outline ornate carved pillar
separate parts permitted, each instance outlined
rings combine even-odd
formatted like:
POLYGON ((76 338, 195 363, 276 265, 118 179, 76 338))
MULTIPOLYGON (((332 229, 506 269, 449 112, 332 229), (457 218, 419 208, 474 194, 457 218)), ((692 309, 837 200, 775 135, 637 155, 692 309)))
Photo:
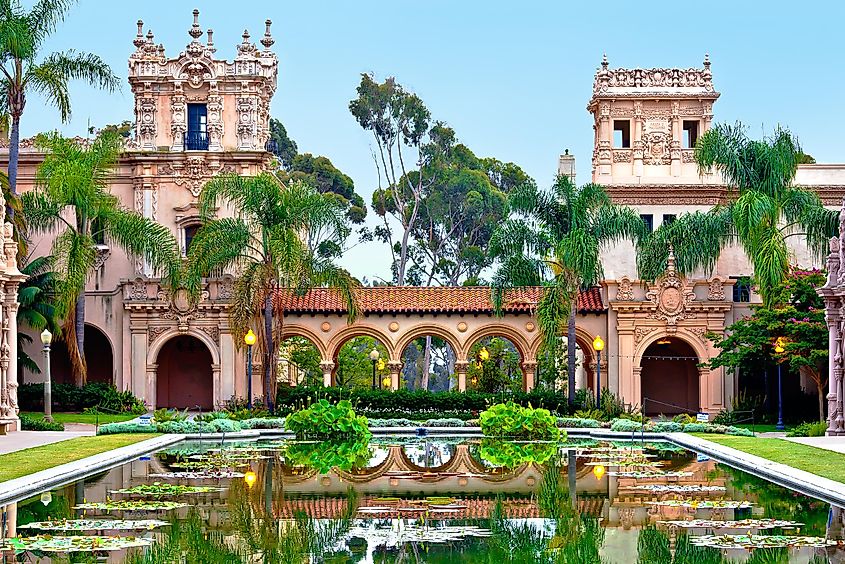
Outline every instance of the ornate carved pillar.
POLYGON ((157 363, 153 363, 146 365, 145 392, 145 401, 151 410, 155 410, 157 407, 156 387, 157 377, 157 363))
POLYGON ((222 405, 228 398, 222 396, 222 393, 221 364, 211 364, 212 372, 212 381, 213 385, 212 396, 213 406, 222 405))
POLYGON ((633 175, 639 177, 643 176, 643 156, 644 146, 642 138, 643 134, 644 124, 642 113, 642 101, 634 101, 634 118, 633 123, 634 129, 632 138, 633 158, 633 175))
POLYGON ((171 151, 180 152, 184 151, 184 135, 187 131, 187 107, 185 97, 182 93, 181 85, 177 85, 176 93, 171 96, 171 132, 172 136, 171 151))
POLYGON ((320 367, 323 373, 323 383, 324 387, 331 387, 333 383, 333 371, 335 367, 335 362, 328 360, 324 360, 320 362, 320 367))
POLYGON ((209 151, 219 151, 223 149, 222 141, 224 132, 223 107, 223 97, 219 95, 216 81, 212 81, 210 85, 209 95, 207 101, 207 107, 208 121, 207 128, 209 139, 209 151))
POLYGON ((399 390, 400 384, 400 376, 403 365, 401 361, 394 360, 390 360, 387 364, 390 373, 391 383, 391 389, 394 391, 399 390))
POLYGON ((672 101, 671 128, 672 135, 669 149, 670 153, 671 163, 670 167, 671 175, 676 177, 681 175, 681 146, 680 142, 682 131, 681 122, 679 114, 679 101, 672 101))
POLYGON ((522 362, 522 366, 524 379, 524 390, 528 392, 532 391, 535 385, 535 376, 537 365, 536 360, 527 360, 522 362))
POLYGON ((457 383, 459 392, 466 392, 466 382, 467 370, 469 362, 465 360, 460 360, 455 362, 455 372, 457 376, 457 383))
POLYGON ((630 396, 626 398, 625 402, 635 406, 639 406, 642 408, 641 376, 642 368, 639 364, 632 368, 631 380, 630 383, 631 389, 630 396))

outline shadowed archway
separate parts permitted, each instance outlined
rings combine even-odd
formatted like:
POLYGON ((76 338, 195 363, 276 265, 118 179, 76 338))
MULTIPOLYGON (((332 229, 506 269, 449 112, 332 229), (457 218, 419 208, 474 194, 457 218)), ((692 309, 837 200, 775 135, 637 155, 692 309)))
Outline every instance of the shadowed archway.
POLYGON ((179 408, 210 410, 214 408, 213 397, 213 384, 212 355, 204 343, 196 337, 189 335, 176 335, 163 345, 157 356, 156 395, 156 407, 179 408))
POLYGON ((641 360, 641 372, 642 410, 647 415, 673 415, 683 413, 695 413, 700 410, 699 399, 699 370, 697 366, 699 359, 692 346, 685 341, 676 337, 663 337, 650 344, 645 351, 641 360))

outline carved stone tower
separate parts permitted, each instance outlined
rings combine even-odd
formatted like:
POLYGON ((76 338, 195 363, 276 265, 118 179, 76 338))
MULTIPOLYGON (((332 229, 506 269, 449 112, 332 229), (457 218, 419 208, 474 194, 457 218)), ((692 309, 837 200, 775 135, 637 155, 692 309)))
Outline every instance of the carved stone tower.
POLYGON ((719 96, 713 85, 709 59, 706 55, 702 68, 610 69, 605 55, 595 77, 592 97, 587 108, 594 116, 593 181, 606 185, 633 184, 676 184, 686 182, 701 182, 692 156, 696 139, 711 126, 713 104, 719 96))

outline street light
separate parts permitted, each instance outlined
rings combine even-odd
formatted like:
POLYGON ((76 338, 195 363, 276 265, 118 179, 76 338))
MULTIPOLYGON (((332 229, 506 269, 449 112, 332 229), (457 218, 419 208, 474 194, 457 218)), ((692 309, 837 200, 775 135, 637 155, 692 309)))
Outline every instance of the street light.
POLYGON ((256 341, 256 335, 250 328, 244 337, 244 341, 247 346, 247 380, 248 408, 252 409, 253 396, 252 391, 252 348, 256 341))
POLYGON ((377 364, 380 354, 378 350, 374 348, 369 354, 369 357, 372 362, 373 369, 372 372, 372 389, 376 389, 378 387, 376 371, 377 364))
MULTIPOLYGON (((782 391, 781 370, 782 359, 778 359, 778 420, 776 426, 776 430, 783 431, 785 428, 783 421, 782 391)), ((785 352, 784 346, 785 342, 783 338, 781 336, 776 340, 774 349, 776 354, 780 355, 785 352)))
POLYGON ((50 350, 52 338, 52 334, 46 327, 39 336, 43 345, 43 351, 45 366, 44 399, 44 421, 53 422, 52 413, 51 382, 50 359, 50 350))
POLYGON ((597 368, 596 391, 596 407, 600 409, 601 389, 601 352, 603 349, 605 344, 601 337, 598 334, 594 339, 592 345, 597 354, 597 368))

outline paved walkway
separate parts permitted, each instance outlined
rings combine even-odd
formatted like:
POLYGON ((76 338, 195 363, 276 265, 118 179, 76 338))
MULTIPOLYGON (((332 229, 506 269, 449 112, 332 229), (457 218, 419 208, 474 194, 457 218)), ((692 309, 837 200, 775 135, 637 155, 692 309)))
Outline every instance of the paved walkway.
POLYGON ((785 437, 786 440, 815 447, 839 453, 845 454, 845 436, 824 436, 822 437, 785 437))
POLYGON ((94 435, 93 425, 90 430, 80 431, 19 431, 0 436, 0 454, 4 454, 30 448, 54 443, 82 436, 90 436, 94 435))

